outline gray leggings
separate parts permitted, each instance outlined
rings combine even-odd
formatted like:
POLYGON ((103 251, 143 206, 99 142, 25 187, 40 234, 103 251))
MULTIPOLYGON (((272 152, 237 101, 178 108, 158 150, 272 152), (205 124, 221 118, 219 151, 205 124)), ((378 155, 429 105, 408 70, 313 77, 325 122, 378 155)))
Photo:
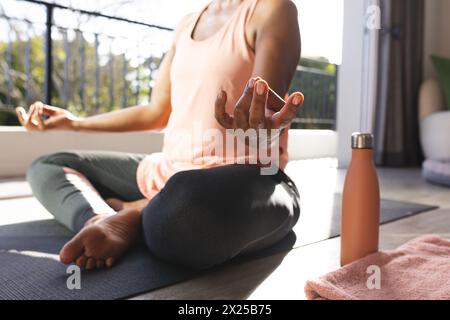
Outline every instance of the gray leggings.
MULTIPOLYGON (((238 255, 256 251, 271 246, 286 236, 298 220, 300 212, 299 207, 299 194, 293 182, 280 170, 275 176, 261 176, 259 167, 247 165, 228 165, 214 168, 179 172, 170 178, 163 189, 154 197, 142 213, 142 234, 148 248, 156 256, 169 262, 199 269, 204 269, 224 262, 238 255)), ((101 210, 94 206, 111 210, 102 199, 115 198, 128 202, 144 198, 136 184, 136 173, 138 165, 145 155, 113 152, 86 152, 70 151, 57 153, 41 157, 33 162, 27 173, 27 179, 31 186, 34 195, 57 220, 73 231, 78 232, 89 219, 101 210), (69 178, 63 167, 70 168, 84 175, 95 189, 80 181, 69 178)))

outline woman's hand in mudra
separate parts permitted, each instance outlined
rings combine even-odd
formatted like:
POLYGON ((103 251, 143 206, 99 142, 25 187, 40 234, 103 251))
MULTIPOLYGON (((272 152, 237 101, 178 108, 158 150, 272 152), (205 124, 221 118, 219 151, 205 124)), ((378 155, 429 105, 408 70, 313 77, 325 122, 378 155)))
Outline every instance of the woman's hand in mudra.
POLYGON ((19 120, 23 127, 30 131, 43 131, 51 129, 70 130, 76 129, 76 124, 79 119, 70 112, 64 109, 46 105, 41 102, 35 102, 30 106, 28 114, 23 107, 17 107, 16 112, 19 120))
POLYGON ((240 129, 244 130, 253 129, 283 129, 287 127, 295 117, 304 100, 303 93, 297 92, 290 95, 285 102, 271 90, 266 81, 258 77, 250 79, 246 86, 242 95, 236 104, 232 115, 228 114, 225 108, 227 99, 227 95, 225 91, 221 90, 216 98, 215 107, 215 116, 218 122, 226 129, 240 129))

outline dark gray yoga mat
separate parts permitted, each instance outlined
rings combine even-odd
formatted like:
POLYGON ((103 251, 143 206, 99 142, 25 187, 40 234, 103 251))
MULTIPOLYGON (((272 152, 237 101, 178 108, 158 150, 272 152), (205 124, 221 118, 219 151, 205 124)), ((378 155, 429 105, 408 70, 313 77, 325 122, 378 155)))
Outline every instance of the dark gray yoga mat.
MULTIPOLYGON (((67 286, 67 279, 71 275, 67 273, 67 266, 59 263, 56 256, 61 248, 71 237, 71 233, 61 226, 55 220, 44 220, 0 227, 0 299, 64 300, 107 299, 114 299, 125 298, 195 277, 199 273, 188 269, 168 264, 152 256, 144 246, 140 246, 128 254, 110 269, 87 271, 81 271, 81 290, 69 290, 67 286)), ((277 244, 262 252, 228 262, 232 264, 248 259, 255 259, 274 254, 289 251, 295 242, 295 235, 292 231, 288 236, 277 244)))
MULTIPOLYGON (((308 215, 315 215, 315 211, 313 207, 309 207, 301 212, 300 220, 294 228, 297 236, 295 247, 303 246, 328 239, 340 236, 341 208, 342 194, 335 194, 332 206, 328 209, 330 210, 329 214, 322 216, 321 219, 326 216, 329 221, 323 221, 323 223, 313 225, 312 232, 310 232, 308 222, 302 224, 302 219, 308 215)), ((380 208, 380 224, 384 224, 408 217, 413 215, 432 210, 437 208, 436 206, 432 206, 414 203, 391 200, 381 199, 380 208)))
MULTIPOLYGON (((71 237, 71 233, 52 220, 45 220, 4 226, 0 226, 0 299, 115 299, 128 297, 186 280, 199 275, 199 273, 165 263, 157 259, 147 252, 144 247, 138 247, 123 258, 114 268, 109 269, 81 272, 81 290, 68 290, 66 282, 70 275, 66 273, 67 267, 58 262, 55 256, 64 243, 71 237)), ((292 233, 278 244, 257 254, 247 257, 236 259, 229 264, 239 263, 243 260, 259 258, 290 250, 293 246, 303 245, 322 240, 339 235, 340 199, 338 194, 333 210, 331 228, 317 231, 317 237, 305 239, 292 233)), ((435 208, 417 204, 383 200, 382 206, 381 222, 385 223, 435 208)))

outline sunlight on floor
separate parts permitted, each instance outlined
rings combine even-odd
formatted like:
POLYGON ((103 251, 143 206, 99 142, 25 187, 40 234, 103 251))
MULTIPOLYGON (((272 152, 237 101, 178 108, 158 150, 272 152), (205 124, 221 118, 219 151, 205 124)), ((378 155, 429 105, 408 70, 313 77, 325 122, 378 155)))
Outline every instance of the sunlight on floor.
POLYGON ((6 251, 9 253, 17 254, 30 257, 37 258, 45 258, 53 260, 59 262, 59 256, 55 254, 51 254, 42 252, 32 251, 23 251, 11 250, 6 251))
POLYGON ((1 200, 0 213, 0 226, 2 226, 27 222, 45 220, 54 218, 35 198, 29 198, 11 199, 5 200, 1 200))
POLYGON ((320 243, 295 249, 296 254, 288 254, 278 268, 273 271, 268 277, 264 279, 248 298, 250 300, 281 299, 291 299, 294 297, 298 299, 304 299, 304 285, 307 280, 316 278, 330 271, 330 269, 339 269, 339 251, 335 250, 336 244, 340 239, 335 239, 327 240, 320 243))
POLYGON ((319 230, 327 232, 331 230, 333 222, 332 217, 335 198, 336 187, 338 180, 337 160, 332 158, 322 159, 294 161, 289 164, 286 170, 288 174, 295 182, 300 192, 301 211, 300 218, 295 229, 295 232, 302 235, 302 241, 309 242, 312 237, 316 238, 319 230))

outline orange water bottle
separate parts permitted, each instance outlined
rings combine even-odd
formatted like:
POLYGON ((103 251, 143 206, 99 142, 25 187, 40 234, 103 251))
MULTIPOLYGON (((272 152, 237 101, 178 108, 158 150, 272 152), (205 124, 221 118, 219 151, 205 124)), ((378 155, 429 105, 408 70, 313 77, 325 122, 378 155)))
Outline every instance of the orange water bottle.
POLYGON ((341 266, 345 265, 378 251, 380 210, 380 195, 378 179, 373 159, 373 152, 374 138, 372 134, 354 133, 351 138, 352 154, 352 158, 346 176, 344 186, 342 204, 341 229, 341 266))

